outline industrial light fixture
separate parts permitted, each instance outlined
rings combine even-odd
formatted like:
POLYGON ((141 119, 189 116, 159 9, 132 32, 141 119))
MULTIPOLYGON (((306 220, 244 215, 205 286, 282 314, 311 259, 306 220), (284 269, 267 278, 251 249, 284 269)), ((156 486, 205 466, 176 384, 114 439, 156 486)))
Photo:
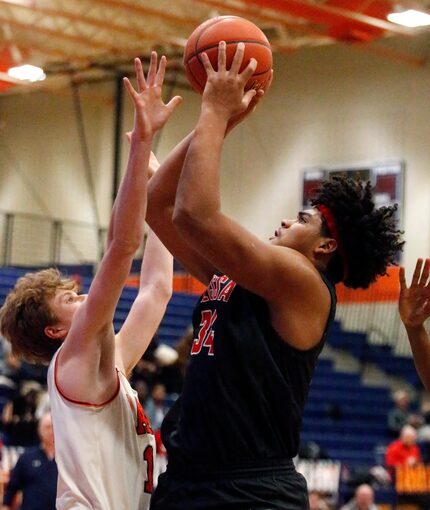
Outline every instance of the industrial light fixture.
POLYGON ((405 26, 414 28, 417 27, 426 26, 430 25, 430 15, 426 13, 412 9, 409 9, 402 12, 395 12, 388 14, 387 19, 391 22, 405 26))
POLYGON ((32 82, 44 80, 46 76, 44 72, 41 68, 31 65, 22 65, 17 67, 13 67, 7 70, 8 75, 19 80, 32 82))

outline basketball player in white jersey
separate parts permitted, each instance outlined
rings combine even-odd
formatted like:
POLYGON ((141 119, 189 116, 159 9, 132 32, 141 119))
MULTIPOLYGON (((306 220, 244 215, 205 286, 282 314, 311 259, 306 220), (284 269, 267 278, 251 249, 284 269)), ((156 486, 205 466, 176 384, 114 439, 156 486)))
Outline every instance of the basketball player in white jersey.
POLYGON ((14 352, 27 359, 42 362, 50 361, 48 376, 59 476, 57 498, 57 510, 143 510, 148 507, 152 484, 153 457, 155 444, 151 428, 137 399, 137 394, 129 385, 127 377, 146 349, 157 328, 171 294, 172 257, 154 235, 150 232, 143 260, 138 295, 120 332, 115 335, 113 325, 114 312, 130 270, 134 254, 143 241, 147 198, 147 185, 152 138, 165 123, 182 99, 176 96, 165 106, 161 97, 166 61, 163 56, 157 71, 157 55, 153 52, 146 80, 139 59, 135 60, 137 92, 126 77, 124 82, 135 108, 135 122, 130 138, 130 152, 128 165, 114 205, 110 222, 107 248, 87 295, 78 294, 74 282, 64 279, 54 268, 23 276, 8 297, 0 313, 1 332, 11 343, 14 352))

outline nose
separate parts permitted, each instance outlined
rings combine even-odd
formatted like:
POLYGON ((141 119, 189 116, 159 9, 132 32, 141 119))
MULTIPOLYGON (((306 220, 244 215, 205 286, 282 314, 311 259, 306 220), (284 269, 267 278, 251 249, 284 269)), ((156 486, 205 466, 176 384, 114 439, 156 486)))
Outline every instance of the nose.
POLYGON ((289 228, 293 222, 293 220, 283 219, 281 222, 281 226, 284 228, 289 228))

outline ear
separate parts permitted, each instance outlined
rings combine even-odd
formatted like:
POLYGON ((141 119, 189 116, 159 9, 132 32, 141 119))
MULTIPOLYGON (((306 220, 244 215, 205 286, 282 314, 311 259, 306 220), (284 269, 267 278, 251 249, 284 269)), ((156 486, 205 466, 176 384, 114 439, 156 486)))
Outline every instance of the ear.
POLYGON ((321 255, 333 254, 332 253, 336 250, 338 246, 336 240, 332 238, 323 238, 320 242, 315 249, 315 252, 321 255))
POLYGON ((63 339, 67 334, 67 329, 60 325, 59 324, 52 326, 48 326, 44 328, 44 332, 46 336, 52 339, 63 339))

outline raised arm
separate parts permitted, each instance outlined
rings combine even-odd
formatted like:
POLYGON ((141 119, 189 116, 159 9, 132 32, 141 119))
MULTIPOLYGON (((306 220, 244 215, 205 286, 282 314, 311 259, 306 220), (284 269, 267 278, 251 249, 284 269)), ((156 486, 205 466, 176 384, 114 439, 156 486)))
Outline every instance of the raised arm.
POLYGON ((411 347, 415 365, 422 382, 427 391, 430 391, 430 340, 423 323, 430 317, 430 284, 429 280, 430 268, 430 259, 426 259, 423 266, 423 259, 418 259, 414 271, 411 286, 407 287, 404 267, 400 268, 399 276, 400 284, 399 310, 401 319, 405 327, 411 347))
POLYGON ((191 274, 206 285, 216 270, 212 264, 198 253, 192 247, 173 225, 172 218, 178 182, 186 155, 193 133, 186 136, 171 152, 151 179, 148 188, 148 199, 147 222, 175 257, 191 274))
MULTIPOLYGON (((160 168, 148 184, 148 200, 147 221, 176 259, 195 277, 206 285, 217 270, 215 265, 207 258, 197 251, 187 240, 187 236, 183 236, 173 224, 173 214, 177 189, 179 180, 187 152, 194 134, 194 130, 178 144, 171 152, 162 164, 160 168)), ((248 108, 229 119, 224 135, 227 134, 253 112, 264 92, 260 89, 250 103, 248 108)))
MULTIPOLYGON (((116 336, 116 364, 128 375, 145 352, 154 335, 163 316, 168 302, 172 294, 173 262, 172 256, 157 237, 154 232, 150 230, 146 244, 141 269, 138 295, 133 304, 127 318, 120 331, 116 336)), ((160 165, 152 152, 149 167, 150 173, 154 173, 160 165)))
POLYGON ((99 402, 112 395, 116 382, 114 352, 115 341, 112 323, 116 306, 130 269, 134 254, 143 241, 146 206, 147 202, 146 197, 148 173, 148 165, 153 136, 166 122, 181 100, 177 97, 165 106, 161 98, 161 89, 164 77, 165 60, 163 56, 157 72, 157 56, 153 52, 146 81, 140 60, 136 58, 135 63, 138 91, 134 89, 129 80, 125 78, 125 85, 135 107, 135 120, 131 140, 129 160, 125 174, 120 186, 109 228, 110 235, 107 249, 94 278, 87 297, 75 313, 70 330, 62 349, 58 376, 61 389, 71 398, 95 402, 99 402))
MULTIPOLYGON (((285 322, 285 307, 288 302, 290 309, 298 309, 297 317, 307 313, 315 326, 299 347, 308 348, 320 339, 327 319, 330 300, 328 292, 313 264, 303 255, 297 251, 283 246, 276 246, 263 242, 221 211, 220 188, 220 161, 225 132, 230 120, 246 111, 256 92, 252 90, 244 93, 244 86, 255 70, 256 62, 252 59, 246 68, 240 73, 245 47, 239 43, 231 68, 226 70, 226 45, 222 42, 219 47, 218 72, 213 69, 206 55, 201 55, 209 78, 203 95, 200 115, 179 182, 173 220, 176 227, 195 249, 221 271, 246 288, 266 299, 269 304, 273 321, 285 322), (323 305, 314 307, 319 302, 323 305)), ((293 332, 298 328, 298 320, 293 332)))

